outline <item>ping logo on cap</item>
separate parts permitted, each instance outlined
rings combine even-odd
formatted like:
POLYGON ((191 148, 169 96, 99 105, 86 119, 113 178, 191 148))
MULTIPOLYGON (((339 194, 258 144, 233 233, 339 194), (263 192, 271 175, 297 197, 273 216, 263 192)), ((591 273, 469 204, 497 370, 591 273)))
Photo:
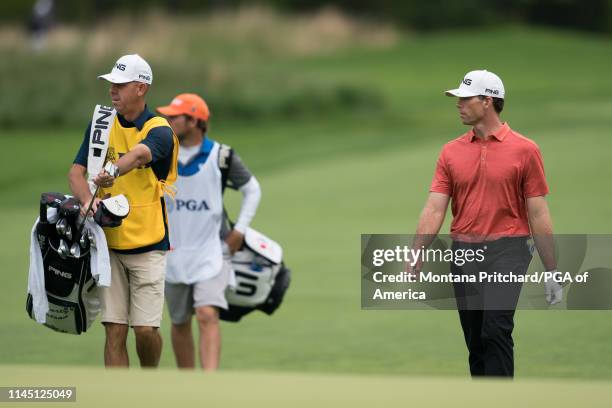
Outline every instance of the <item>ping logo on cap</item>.
POLYGON ((477 96, 490 96, 503 99, 505 96, 505 91, 503 83, 499 77, 495 74, 486 70, 475 70, 466 73, 460 83, 458 88, 452 89, 445 91, 445 95, 462 98, 467 98, 477 96))
POLYGON ((131 54, 120 57, 115 63, 110 73, 98 76, 98 79, 103 79, 115 84, 122 84, 134 81, 152 85, 153 74, 150 66, 144 59, 137 54, 131 54))

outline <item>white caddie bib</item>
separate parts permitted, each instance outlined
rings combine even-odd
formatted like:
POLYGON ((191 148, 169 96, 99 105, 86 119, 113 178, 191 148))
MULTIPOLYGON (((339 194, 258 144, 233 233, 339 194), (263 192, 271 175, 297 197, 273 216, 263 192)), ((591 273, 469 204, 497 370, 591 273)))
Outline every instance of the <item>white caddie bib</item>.
POLYGON ((166 196, 168 212, 169 236, 171 249, 168 254, 166 276, 166 281, 173 283, 191 284, 212 278, 221 272, 223 260, 222 245, 220 237, 220 230, 223 217, 223 201, 221 183, 221 175, 218 158, 220 145, 215 142, 205 163, 191 164, 193 174, 185 175, 179 175, 174 185, 177 190, 174 200, 166 196))
POLYGON ((110 134, 116 114, 114 108, 101 105, 96 105, 92 118, 89 139, 89 146, 87 166, 89 189, 93 193, 96 187, 93 183, 93 178, 100 172, 104 165, 109 145, 110 134))

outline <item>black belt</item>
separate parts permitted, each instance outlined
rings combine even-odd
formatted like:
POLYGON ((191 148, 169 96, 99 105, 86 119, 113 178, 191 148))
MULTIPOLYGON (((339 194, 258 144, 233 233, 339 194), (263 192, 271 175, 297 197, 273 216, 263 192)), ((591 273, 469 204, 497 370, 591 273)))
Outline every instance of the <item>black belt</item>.
POLYGON ((487 249, 494 250, 504 248, 511 246, 523 244, 531 237, 527 236, 521 236, 519 237, 505 237, 490 241, 475 242, 457 241, 453 241, 453 245, 458 245, 464 248, 476 249, 480 248, 487 247, 487 249))

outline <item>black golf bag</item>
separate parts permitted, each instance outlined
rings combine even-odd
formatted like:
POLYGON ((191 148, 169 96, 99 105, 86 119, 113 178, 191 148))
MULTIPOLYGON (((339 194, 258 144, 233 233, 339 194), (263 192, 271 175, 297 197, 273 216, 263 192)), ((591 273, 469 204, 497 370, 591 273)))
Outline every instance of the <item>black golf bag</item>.
POLYGON ((279 244, 251 228, 247 228, 244 244, 240 251, 236 252, 231 259, 236 278, 236 287, 227 289, 225 295, 228 302, 228 310, 220 310, 220 318, 225 321, 238 322, 244 316, 255 310, 259 310, 269 315, 273 314, 280 305, 289 286, 291 277, 291 270, 286 268, 282 260, 282 250, 279 244))
MULTIPOLYGON (((41 253, 44 272, 44 286, 49 307, 44 324, 55 331, 74 334, 80 334, 88 329, 100 311, 100 305, 97 295, 97 285, 91 273, 91 244, 95 245, 92 236, 85 227, 81 233, 79 219, 80 205, 75 198, 67 197, 60 193, 42 193, 40 203, 40 215, 36 228, 36 236, 41 253)), ((33 294, 28 293, 26 309, 30 317, 35 319, 33 294)))

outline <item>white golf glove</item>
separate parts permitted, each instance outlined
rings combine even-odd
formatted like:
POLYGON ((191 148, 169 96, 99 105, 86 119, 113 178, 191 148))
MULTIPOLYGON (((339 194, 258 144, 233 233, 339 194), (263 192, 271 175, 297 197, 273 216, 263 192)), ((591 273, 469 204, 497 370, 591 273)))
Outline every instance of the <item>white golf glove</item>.
MULTIPOLYGON (((562 301, 563 293, 563 287, 557 282, 553 278, 545 279, 545 290, 546 300, 549 304, 553 305, 558 303, 562 301)), ((555 272, 557 271, 552 271, 555 272)))

